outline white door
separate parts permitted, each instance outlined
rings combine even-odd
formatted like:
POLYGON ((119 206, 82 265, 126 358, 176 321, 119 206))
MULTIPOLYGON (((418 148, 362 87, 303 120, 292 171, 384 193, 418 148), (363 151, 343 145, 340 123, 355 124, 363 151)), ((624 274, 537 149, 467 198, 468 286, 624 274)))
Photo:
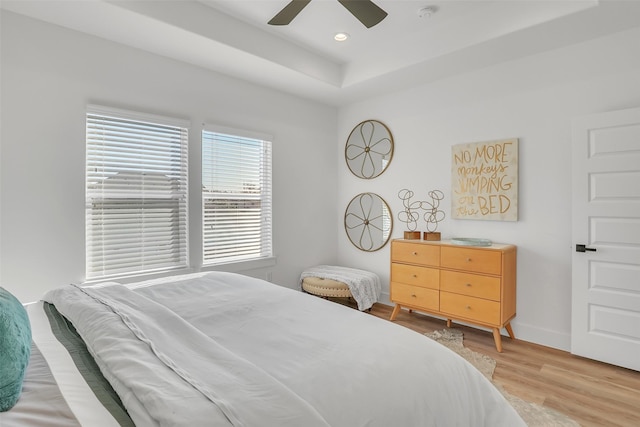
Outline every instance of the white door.
POLYGON ((572 311, 571 351, 575 354, 640 371, 640 108, 636 108, 576 118, 573 123, 573 168, 572 172, 573 208, 572 311), (577 245, 584 245, 584 250, 577 245))

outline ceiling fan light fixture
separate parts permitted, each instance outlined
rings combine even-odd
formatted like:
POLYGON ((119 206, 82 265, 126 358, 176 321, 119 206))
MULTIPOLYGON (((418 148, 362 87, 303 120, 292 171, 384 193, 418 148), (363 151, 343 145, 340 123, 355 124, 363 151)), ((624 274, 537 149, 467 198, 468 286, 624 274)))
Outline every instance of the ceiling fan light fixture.
POLYGON ((334 40, 339 42, 343 42, 347 40, 350 36, 348 33, 343 32, 339 32, 334 35, 334 40))

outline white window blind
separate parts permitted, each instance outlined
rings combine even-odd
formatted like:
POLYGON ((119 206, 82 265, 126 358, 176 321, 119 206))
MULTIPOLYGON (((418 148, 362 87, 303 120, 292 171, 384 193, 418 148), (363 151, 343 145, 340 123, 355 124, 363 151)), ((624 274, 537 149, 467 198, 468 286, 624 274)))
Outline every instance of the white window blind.
POLYGON ((272 239, 271 144, 269 140, 213 131, 205 129, 202 133, 203 243, 203 264, 236 262, 272 256, 272 239))
POLYGON ((188 266, 187 247, 187 159, 188 123, 180 120, 140 114, 94 106, 90 106, 86 113, 86 275, 89 279, 126 275, 188 266))

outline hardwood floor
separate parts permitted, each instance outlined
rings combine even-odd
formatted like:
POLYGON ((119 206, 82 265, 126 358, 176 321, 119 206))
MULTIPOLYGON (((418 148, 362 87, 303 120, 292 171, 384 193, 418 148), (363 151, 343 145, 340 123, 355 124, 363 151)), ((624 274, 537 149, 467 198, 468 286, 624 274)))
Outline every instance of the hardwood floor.
MULTIPOLYGON (((523 341, 503 337, 503 353, 497 353, 491 332, 463 326, 454 323, 454 327, 462 329, 464 334, 464 345, 473 350, 487 355, 495 359, 497 364, 493 379, 504 387, 509 393, 526 400, 554 409, 567 415, 585 427, 621 426, 626 427, 640 426, 640 372, 618 367, 572 355, 566 352, 523 341)), ((445 328, 447 322, 418 313, 403 310, 394 322, 421 333, 426 333, 445 328)), ((392 307, 376 303, 369 314, 385 319, 389 319, 392 307)))

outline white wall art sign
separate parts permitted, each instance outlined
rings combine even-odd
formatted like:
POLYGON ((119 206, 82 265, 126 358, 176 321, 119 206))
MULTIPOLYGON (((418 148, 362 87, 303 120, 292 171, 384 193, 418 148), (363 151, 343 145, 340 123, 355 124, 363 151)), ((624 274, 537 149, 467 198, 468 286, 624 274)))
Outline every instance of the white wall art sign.
POLYGON ((518 139, 500 140, 456 145, 452 147, 452 217, 459 219, 469 219, 511 221, 517 221, 518 203, 518 139))

